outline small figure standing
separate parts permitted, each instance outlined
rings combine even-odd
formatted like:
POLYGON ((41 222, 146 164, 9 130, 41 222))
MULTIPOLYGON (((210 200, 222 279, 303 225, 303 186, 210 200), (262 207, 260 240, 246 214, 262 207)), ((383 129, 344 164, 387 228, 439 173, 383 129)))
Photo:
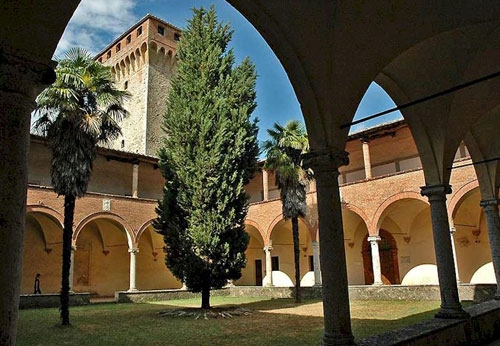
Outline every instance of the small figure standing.
POLYGON ((40 273, 37 273, 35 278, 34 289, 34 294, 42 294, 41 290, 40 289, 40 273))

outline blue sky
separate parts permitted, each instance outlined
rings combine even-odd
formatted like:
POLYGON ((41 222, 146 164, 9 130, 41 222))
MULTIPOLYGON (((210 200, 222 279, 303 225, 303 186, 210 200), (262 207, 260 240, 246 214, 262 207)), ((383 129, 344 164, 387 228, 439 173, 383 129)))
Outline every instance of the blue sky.
MULTIPOLYGON (((265 41, 249 22, 224 0, 104 0, 82 0, 67 28, 56 51, 57 55, 69 48, 75 46, 86 48, 93 53, 97 52, 146 14, 150 13, 163 19, 181 28, 185 27, 187 19, 191 17, 191 8, 203 6, 208 7, 213 3, 219 16, 219 20, 230 23, 234 31, 233 40, 231 46, 234 50, 237 60, 240 61, 247 56, 255 63, 259 76, 257 84, 257 97, 258 107, 254 113, 260 120, 259 140, 267 139, 266 129, 272 127, 274 122, 286 123, 289 119, 297 119, 303 121, 301 110, 293 89, 285 72, 279 61, 265 41)), ((355 115, 355 119, 369 115, 395 106, 384 90, 377 85, 372 83, 362 100, 355 115)), ((350 131, 355 131, 401 117, 401 113, 397 112, 392 114, 359 124, 350 131)))

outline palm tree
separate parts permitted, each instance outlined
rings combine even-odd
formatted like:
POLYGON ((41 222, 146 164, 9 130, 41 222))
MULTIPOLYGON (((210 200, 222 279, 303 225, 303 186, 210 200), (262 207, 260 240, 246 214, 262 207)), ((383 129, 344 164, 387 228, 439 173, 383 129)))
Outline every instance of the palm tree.
POLYGON ((64 196, 64 219, 61 290, 60 299, 61 304, 60 311, 62 325, 69 325, 69 274, 71 263, 71 246, 75 200, 85 194, 92 172, 93 162, 96 157, 97 146, 116 138, 121 133, 118 122, 128 114, 121 104, 130 94, 117 89, 114 85, 110 69, 93 60, 89 53, 79 48, 73 48, 66 52, 65 57, 59 61, 56 70, 56 81, 39 95, 35 111, 38 118, 34 124, 34 129, 45 136, 52 154, 51 169, 52 184, 56 193, 64 196))
POLYGON ((282 202, 282 210, 285 220, 291 219, 292 224, 295 270, 295 300, 297 304, 301 301, 300 286, 300 264, 299 231, 298 219, 305 216, 307 207, 306 202, 306 188, 308 183, 312 178, 310 170, 305 169, 300 155, 308 151, 308 140, 306 131, 300 122, 296 121, 289 121, 285 126, 275 123, 273 129, 267 129, 270 139, 264 142, 263 148, 267 157, 266 162, 264 167, 275 172, 276 183, 280 191, 280 195, 282 202))

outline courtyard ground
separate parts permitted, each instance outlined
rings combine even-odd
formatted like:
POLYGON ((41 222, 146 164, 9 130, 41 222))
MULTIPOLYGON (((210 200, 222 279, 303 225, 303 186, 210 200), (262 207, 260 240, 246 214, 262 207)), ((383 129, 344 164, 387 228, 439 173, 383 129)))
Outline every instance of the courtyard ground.
MULTIPOLYGON (((211 297, 212 305, 234 305, 253 310, 251 315, 225 319, 195 320, 191 318, 158 316, 158 312, 181 307, 195 307, 200 305, 200 299, 174 300, 170 301, 138 304, 99 304, 71 308, 71 318, 72 326, 64 328, 57 325, 59 309, 38 309, 20 311, 17 345, 173 345, 280 345, 319 345, 322 333, 322 303, 317 300, 309 300, 297 306, 289 299, 268 299, 260 297, 211 297)), ((351 314, 354 333, 357 339, 414 323, 422 319, 431 318, 439 306, 439 302, 385 301, 352 301, 351 306, 351 314)))

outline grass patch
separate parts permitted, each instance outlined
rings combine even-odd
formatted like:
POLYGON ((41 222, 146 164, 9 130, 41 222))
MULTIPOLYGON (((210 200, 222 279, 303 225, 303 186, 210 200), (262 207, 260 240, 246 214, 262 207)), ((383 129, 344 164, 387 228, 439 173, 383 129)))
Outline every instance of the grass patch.
MULTIPOLYGON (((303 345, 318 345, 322 335, 323 322, 322 313, 322 303, 317 300, 308 300, 298 306, 290 299, 269 299, 261 297, 216 297, 211 298, 212 306, 224 307, 237 306, 254 311, 251 315, 230 319, 217 319, 201 320, 161 317, 158 312, 181 307, 200 307, 200 299, 187 299, 138 304, 101 304, 71 308, 72 327, 58 327, 59 315, 58 309, 21 310, 20 314, 17 345, 167 345, 171 346, 204 345, 227 345, 242 344, 251 346, 303 345)), ((352 301, 351 306, 351 314, 354 333, 357 339, 407 325, 433 316, 439 306, 439 302, 385 301, 352 301)))

